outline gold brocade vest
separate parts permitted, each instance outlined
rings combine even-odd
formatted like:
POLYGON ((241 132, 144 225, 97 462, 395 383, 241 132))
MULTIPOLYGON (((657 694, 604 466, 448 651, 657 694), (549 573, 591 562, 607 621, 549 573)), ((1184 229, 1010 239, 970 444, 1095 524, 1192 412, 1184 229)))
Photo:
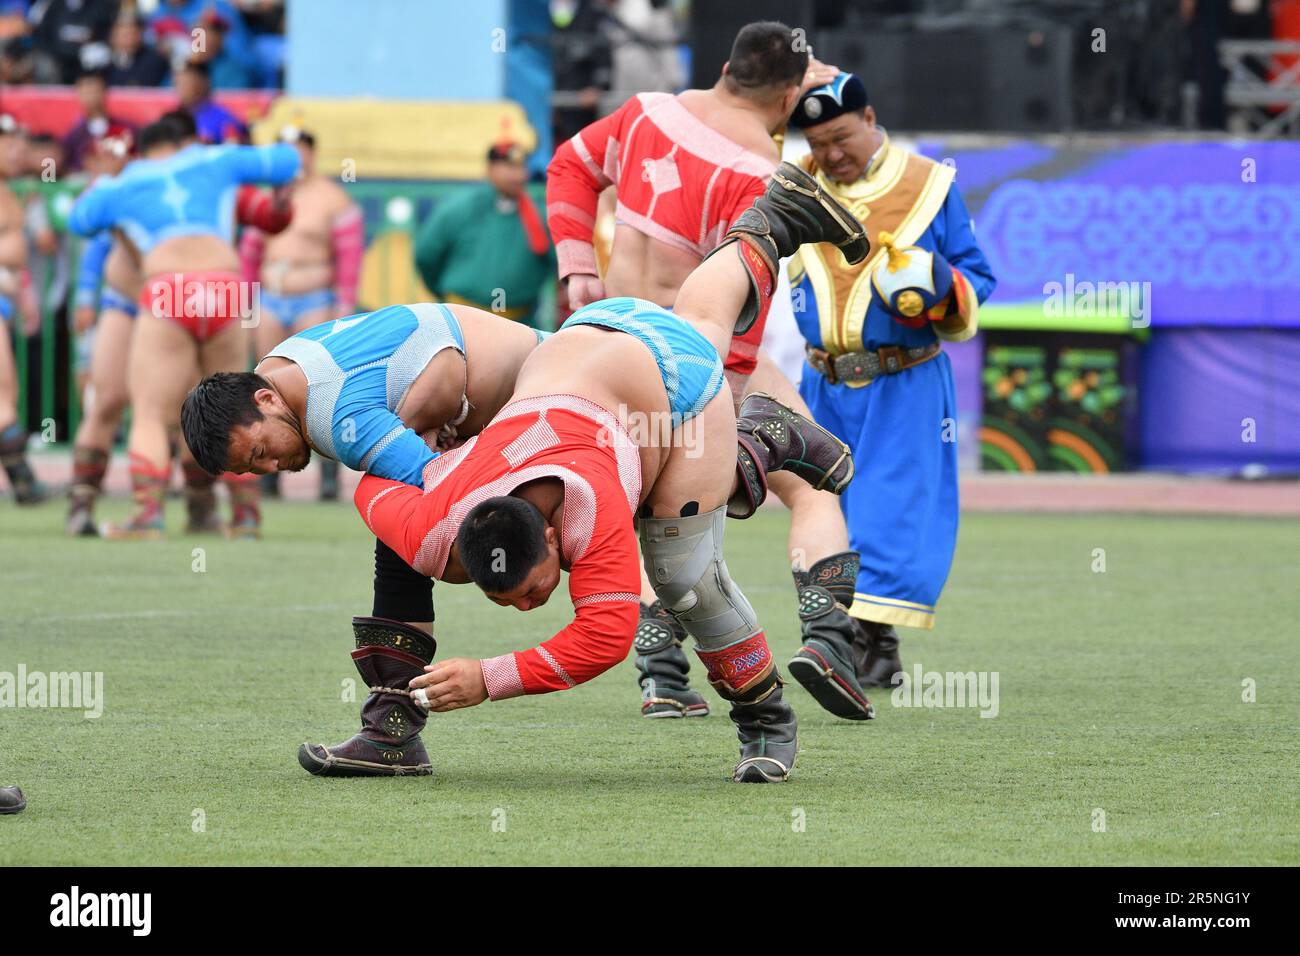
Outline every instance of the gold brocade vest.
POLYGON ((840 251, 830 243, 802 246, 787 266, 792 289, 806 275, 816 298, 823 348, 835 355, 864 349, 863 330, 872 295, 871 275, 886 255, 876 239, 881 231, 893 232, 899 249, 915 244, 942 207, 955 176, 955 168, 893 146, 886 136, 865 177, 847 185, 833 181, 817 168, 811 154, 799 160, 802 167, 815 175, 826 191, 846 207, 862 222, 873 251, 864 261, 854 266, 847 265, 840 251))

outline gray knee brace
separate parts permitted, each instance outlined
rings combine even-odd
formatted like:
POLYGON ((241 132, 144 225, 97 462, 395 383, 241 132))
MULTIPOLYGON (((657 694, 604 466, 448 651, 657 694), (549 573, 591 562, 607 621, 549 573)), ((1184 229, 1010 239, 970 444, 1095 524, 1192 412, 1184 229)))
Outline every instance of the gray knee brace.
POLYGON ((697 652, 708 671, 711 684, 727 699, 750 702, 764 698, 776 685, 775 667, 751 605, 729 576, 722 550, 726 511, 725 506, 705 514, 688 517, 639 519, 641 547, 647 574, 665 608, 697 642, 697 652))

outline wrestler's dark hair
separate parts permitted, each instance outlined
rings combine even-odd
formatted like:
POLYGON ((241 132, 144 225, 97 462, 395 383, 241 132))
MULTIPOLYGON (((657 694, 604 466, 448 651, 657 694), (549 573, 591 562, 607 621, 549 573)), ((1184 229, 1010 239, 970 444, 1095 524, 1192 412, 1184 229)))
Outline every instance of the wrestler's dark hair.
POLYGON ((461 525, 456 541, 460 561, 473 581, 485 592, 495 594, 511 591, 520 585, 542 559, 546 550, 545 531, 546 525, 541 513, 532 503, 518 497, 500 496, 488 499, 470 510, 461 525))
POLYGON ((221 372, 204 379, 186 396, 181 409, 181 424, 184 438, 197 464, 208 474, 218 475, 227 469, 232 428, 247 425, 264 418, 253 398, 254 392, 271 386, 265 379, 253 372, 221 372))
POLYGON ((140 134, 138 143, 140 152, 145 153, 160 145, 180 145, 187 140, 197 138, 197 126, 191 114, 183 110, 174 110, 162 115, 158 119, 144 127, 140 134))
POLYGON ((807 44, 786 25, 775 21, 761 21, 748 24, 740 30, 735 39, 728 61, 727 75, 731 90, 743 95, 764 96, 801 83, 808 66, 809 58, 807 44))
POLYGON ((165 113, 159 117, 159 122, 163 123, 173 129, 178 142, 198 138, 198 130, 196 121, 192 113, 185 109, 179 108, 165 113))

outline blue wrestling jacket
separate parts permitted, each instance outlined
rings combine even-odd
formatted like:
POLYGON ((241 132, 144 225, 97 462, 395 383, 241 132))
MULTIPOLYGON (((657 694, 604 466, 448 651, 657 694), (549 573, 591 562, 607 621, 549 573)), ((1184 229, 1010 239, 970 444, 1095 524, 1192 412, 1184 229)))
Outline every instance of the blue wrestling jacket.
POLYGON ((464 337, 458 321, 447 306, 429 303, 391 306, 318 325, 288 338, 267 355, 294 361, 307 377, 306 428, 312 447, 356 470, 414 485, 422 484, 423 468, 437 456, 420 436, 403 424, 396 411, 413 382, 438 352, 451 347, 464 354, 464 337))
POLYGON ((235 233, 237 191, 242 184, 265 182, 278 185, 289 181, 301 168, 297 150, 288 143, 263 146, 190 146, 162 159, 137 159, 116 176, 100 179, 78 199, 68 220, 71 231, 88 237, 107 229, 119 228, 143 256, 164 240, 189 235, 213 235, 231 243, 235 233))

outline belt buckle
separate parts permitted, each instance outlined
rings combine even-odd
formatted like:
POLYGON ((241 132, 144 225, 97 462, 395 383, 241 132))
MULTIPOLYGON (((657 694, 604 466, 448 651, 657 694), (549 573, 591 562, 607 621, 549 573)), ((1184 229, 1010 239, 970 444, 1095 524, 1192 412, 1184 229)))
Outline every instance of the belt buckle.
POLYGON ((833 358, 828 351, 809 346, 809 356, 813 365, 827 380, 831 384, 835 384, 839 381, 833 358))
POLYGON ((896 346, 886 346, 879 348, 876 352, 882 371, 887 374, 893 374, 903 370, 905 361, 903 349, 896 346))

